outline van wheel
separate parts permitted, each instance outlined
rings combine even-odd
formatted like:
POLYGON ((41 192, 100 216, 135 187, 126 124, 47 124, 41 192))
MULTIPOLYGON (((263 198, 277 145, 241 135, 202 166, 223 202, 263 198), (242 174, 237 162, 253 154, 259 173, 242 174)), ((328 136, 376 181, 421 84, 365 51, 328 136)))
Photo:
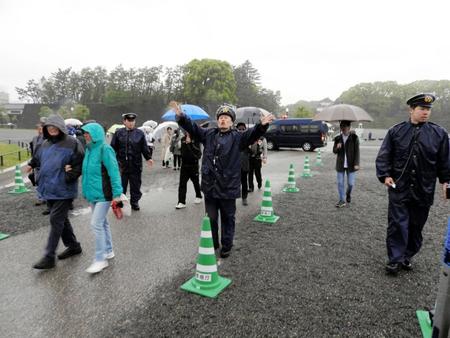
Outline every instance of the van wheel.
POLYGON ((302 149, 305 151, 311 151, 313 150, 312 146, 309 142, 305 142, 302 146, 302 149))
POLYGON ((273 141, 267 141, 267 149, 270 150, 276 150, 277 148, 277 147, 273 141))

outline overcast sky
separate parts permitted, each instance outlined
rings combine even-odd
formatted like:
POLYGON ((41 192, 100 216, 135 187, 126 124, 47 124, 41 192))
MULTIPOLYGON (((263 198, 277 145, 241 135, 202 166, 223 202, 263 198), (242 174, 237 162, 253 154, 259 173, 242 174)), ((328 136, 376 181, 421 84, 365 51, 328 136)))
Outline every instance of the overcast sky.
POLYGON ((383 0, 245 1, 141 0, 0 0, 1 53, 0 58, 0 90, 9 92, 12 101, 18 100, 14 87, 23 87, 28 80, 48 76, 59 68, 71 67, 77 71, 85 67, 105 66, 109 71, 121 63, 125 68, 162 65, 169 66, 184 64, 193 59, 211 58, 225 60, 235 66, 249 59, 261 75, 261 84, 267 88, 281 91, 283 104, 293 103, 300 99, 316 100, 328 97, 334 100, 346 89, 361 82, 393 80, 403 84, 422 79, 438 80, 450 78, 450 31, 449 24, 450 2, 446 0, 417 1, 383 0))

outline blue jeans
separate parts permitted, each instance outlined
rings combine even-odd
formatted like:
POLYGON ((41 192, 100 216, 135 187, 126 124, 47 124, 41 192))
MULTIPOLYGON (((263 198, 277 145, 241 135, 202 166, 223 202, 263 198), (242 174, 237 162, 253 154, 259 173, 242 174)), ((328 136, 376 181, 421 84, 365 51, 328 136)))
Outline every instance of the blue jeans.
POLYGON ((339 200, 341 201, 345 201, 346 194, 344 181, 345 177, 344 177, 346 172, 347 174, 347 192, 350 194, 355 183, 356 172, 350 172, 347 170, 341 172, 337 172, 337 183, 339 196, 339 200))
POLYGON ((95 261, 105 261, 105 255, 113 251, 112 244, 112 239, 109 224, 106 217, 111 203, 112 202, 106 201, 104 202, 95 202, 90 205, 92 210, 91 226, 95 235, 95 261))

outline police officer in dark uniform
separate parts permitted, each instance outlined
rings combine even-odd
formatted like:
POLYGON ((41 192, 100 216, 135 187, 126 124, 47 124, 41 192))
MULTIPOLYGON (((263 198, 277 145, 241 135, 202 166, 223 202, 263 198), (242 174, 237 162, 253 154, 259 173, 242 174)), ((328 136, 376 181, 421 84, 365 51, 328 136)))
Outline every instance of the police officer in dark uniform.
POLYGON ((273 118, 271 114, 261 117, 261 122, 243 132, 239 132, 232 127, 236 117, 234 107, 227 105, 220 106, 216 113, 218 127, 207 129, 199 127, 182 112, 180 107, 175 102, 171 104, 177 115, 176 119, 180 126, 204 145, 203 157, 201 170, 202 174, 201 188, 204 193, 206 212, 211 220, 211 224, 214 247, 218 251, 221 243, 220 257, 225 258, 230 255, 233 244, 235 225, 236 199, 240 197, 241 173, 241 162, 240 153, 243 149, 247 148, 266 132, 273 118), (221 222, 221 237, 219 242, 218 221, 220 211, 221 222))
POLYGON ((138 114, 132 113, 122 114, 123 123, 126 127, 117 129, 111 140, 111 147, 115 150, 120 169, 124 195, 127 191, 128 181, 130 184, 130 203, 133 210, 140 210, 139 201, 142 195, 140 189, 143 164, 141 160, 143 155, 150 168, 153 163, 151 154, 147 145, 145 134, 142 130, 135 128, 135 120, 138 114))
POLYGON ((388 187, 389 200, 387 237, 386 242, 389 261, 385 268, 388 274, 396 275, 400 269, 412 270, 411 258, 420 250, 422 243, 422 230, 428 217, 430 207, 433 203, 436 181, 436 177, 445 187, 450 178, 449 147, 449 139, 447 131, 438 125, 428 121, 435 98, 432 94, 418 94, 406 102, 409 107, 410 119, 390 128, 379 151, 376 161, 377 178, 388 187))

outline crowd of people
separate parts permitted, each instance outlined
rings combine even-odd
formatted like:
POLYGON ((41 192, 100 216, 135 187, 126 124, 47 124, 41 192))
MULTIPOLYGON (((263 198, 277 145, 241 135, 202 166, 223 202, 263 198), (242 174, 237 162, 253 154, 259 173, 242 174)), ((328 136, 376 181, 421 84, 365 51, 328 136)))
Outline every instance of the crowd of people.
MULTIPOLYGON (((50 215, 50 232, 44 257, 33 266, 37 269, 49 269, 55 266, 56 249, 60 238, 67 249, 57 256, 64 259, 83 252, 69 221, 68 213, 77 194, 78 178, 82 175, 82 194, 92 208, 91 226, 96 238, 95 259, 86 272, 96 273, 108 266, 108 260, 114 257, 111 234, 106 216, 112 201, 121 202, 130 183, 130 204, 134 211, 140 210, 143 157, 149 167, 153 166, 152 156, 155 140, 153 134, 136 128, 136 113, 122 114, 124 127, 115 131, 109 146, 105 140, 105 132, 102 126, 94 121, 88 121, 77 130, 70 132, 59 115, 51 116, 38 124, 38 134, 32 141, 32 158, 27 169, 32 175, 37 188, 38 204, 45 201, 50 215)), ((211 221, 213 241, 216 255, 226 259, 232 252, 235 228, 236 199, 240 198, 246 207, 248 193, 254 191, 254 176, 259 190, 262 186, 262 166, 267 160, 267 144, 263 136, 274 118, 272 114, 261 116, 261 121, 250 128, 243 122, 236 123, 236 114, 233 106, 221 105, 216 113, 217 127, 207 129, 201 127, 183 112, 179 104, 173 102, 169 105, 174 110, 179 129, 168 127, 160 139, 162 168, 179 170, 178 200, 175 209, 186 208, 187 183, 190 179, 194 187, 196 204, 204 202, 205 210, 211 221)), ((413 268, 412 259, 420 250, 422 243, 422 230, 426 222, 433 199, 437 177, 446 192, 450 178, 449 137, 445 129, 429 121, 432 105, 436 98, 430 94, 419 94, 406 101, 409 108, 409 119, 390 128, 381 146, 376 161, 376 174, 381 183, 388 187, 389 196, 388 223, 386 241, 388 257, 386 272, 396 276, 401 269, 409 271, 413 268)), ((336 156, 337 187, 339 199, 335 207, 342 208, 351 203, 357 172, 360 167, 359 137, 351 129, 351 121, 343 120, 340 124, 340 134, 334 138, 333 152, 336 156)))
MULTIPOLYGON (((81 176, 82 195, 88 202, 92 210, 91 227, 95 236, 95 251, 93 263, 85 270, 89 273, 98 273, 108 266, 108 260, 115 257, 107 214, 112 202, 122 203, 130 185, 129 201, 133 211, 140 211, 143 158, 151 169, 155 139, 152 131, 136 128, 137 113, 126 113, 122 115, 123 127, 116 130, 109 145, 106 141, 105 128, 95 121, 87 121, 81 126, 66 126, 61 116, 53 115, 40 121, 37 127, 38 135, 32 140, 32 158, 26 168, 37 187, 37 205, 46 204, 48 209, 44 214, 50 214, 50 233, 44 255, 33 267, 37 269, 49 269, 55 267, 56 257, 62 260, 82 253, 82 248, 75 235, 69 219, 68 214, 78 193, 78 180, 81 176), (57 255, 56 251, 60 238, 67 249, 57 255)), ((240 197, 246 206, 247 185, 253 187, 253 174, 257 178, 258 189, 262 186, 261 163, 267 159, 267 147, 263 147, 264 141, 263 134, 273 119, 272 115, 261 118, 261 123, 243 133, 234 129, 235 115, 234 107, 227 105, 221 106, 216 114, 219 128, 203 129, 181 112, 180 106, 174 102, 173 106, 180 128, 174 130, 168 126, 159 141, 161 145, 162 167, 179 171, 178 202, 174 208, 181 209, 186 207, 187 184, 190 179, 194 185, 196 205, 205 202, 206 212, 211 219, 214 244, 218 256, 225 258, 229 256, 233 245, 236 205, 235 200, 240 197), (252 171, 247 169, 241 179, 240 163, 239 158, 242 154, 248 163, 252 162, 252 171), (219 213, 221 218, 221 241, 219 244, 219 213), (245 189, 241 192, 240 184, 245 181, 245 189), (200 171, 202 182, 200 186, 200 171)))

